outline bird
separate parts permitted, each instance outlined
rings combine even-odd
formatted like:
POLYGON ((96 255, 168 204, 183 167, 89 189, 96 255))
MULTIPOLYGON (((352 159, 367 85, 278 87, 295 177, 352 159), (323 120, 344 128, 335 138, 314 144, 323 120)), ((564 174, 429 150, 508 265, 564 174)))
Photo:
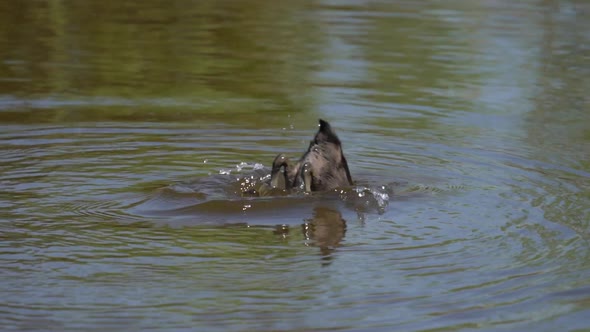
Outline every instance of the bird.
POLYGON ((288 157, 283 153, 278 154, 273 161, 271 172, 271 187, 286 190, 301 187, 307 192, 332 190, 336 188, 353 185, 353 181, 350 172, 347 161, 343 153, 341 142, 329 123, 325 120, 319 119, 319 128, 313 139, 310 143, 307 150, 297 162, 291 163, 288 157))

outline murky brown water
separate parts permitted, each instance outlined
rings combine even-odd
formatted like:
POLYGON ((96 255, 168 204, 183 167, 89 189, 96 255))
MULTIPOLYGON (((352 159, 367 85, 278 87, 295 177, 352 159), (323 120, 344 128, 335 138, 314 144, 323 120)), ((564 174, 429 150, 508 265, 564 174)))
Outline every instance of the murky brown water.
POLYGON ((8 1, 0 5, 0 320, 2 330, 59 331, 147 330, 176 331, 345 331, 492 330, 569 331, 590 329, 590 68, 590 5, 584 1, 308 1, 247 1, 181 2, 68 2, 8 1), (320 117, 329 120, 341 138, 356 186, 341 194, 241 197, 240 182, 264 178, 275 155, 282 151, 294 157, 306 149, 320 117))

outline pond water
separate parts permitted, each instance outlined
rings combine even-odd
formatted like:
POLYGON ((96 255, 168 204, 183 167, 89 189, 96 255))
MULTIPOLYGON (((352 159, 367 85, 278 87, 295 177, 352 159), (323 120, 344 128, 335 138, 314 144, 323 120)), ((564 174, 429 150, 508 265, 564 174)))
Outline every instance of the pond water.
POLYGON ((0 321, 3 330, 42 331, 382 331, 483 330, 586 331, 590 330, 590 33, 590 4, 584 0, 522 1, 231 1, 5 2, 0 6, 0 321), (329 193, 307 195, 299 193, 254 197, 241 194, 243 182, 266 180, 273 157, 282 152, 296 159, 316 132, 318 118, 328 119, 341 140, 356 186, 329 193))

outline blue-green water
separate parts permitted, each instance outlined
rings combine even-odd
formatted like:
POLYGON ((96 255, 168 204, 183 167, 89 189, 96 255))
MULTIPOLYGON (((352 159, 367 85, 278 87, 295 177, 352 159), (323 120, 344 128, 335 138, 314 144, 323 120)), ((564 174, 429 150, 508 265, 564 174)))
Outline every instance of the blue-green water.
POLYGON ((590 329, 590 73, 590 5, 581 0, 559 1, 242 1, 163 2, 150 0, 138 2, 6 2, 0 5, 0 321, 1 330, 45 331, 451 331, 461 329, 539 331, 586 331, 590 329), (281 151, 296 159, 317 130, 317 118, 329 120, 339 136, 359 191, 306 196, 241 197, 239 184, 252 175, 265 176, 272 160, 281 151))

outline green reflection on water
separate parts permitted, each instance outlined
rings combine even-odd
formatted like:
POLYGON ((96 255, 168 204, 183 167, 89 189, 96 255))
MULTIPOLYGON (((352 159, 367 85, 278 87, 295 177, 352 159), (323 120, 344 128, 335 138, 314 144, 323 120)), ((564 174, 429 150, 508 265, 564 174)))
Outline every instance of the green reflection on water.
POLYGON ((4 50, 0 55, 9 65, 0 67, 0 88, 3 93, 22 98, 15 105, 17 109, 41 108, 45 112, 1 112, 2 121, 38 122, 53 121, 91 121, 105 119, 142 121, 197 120, 209 117, 228 120, 239 113, 241 120, 258 118, 260 112, 268 113, 278 109, 292 113, 311 108, 313 97, 306 89, 312 72, 322 56, 317 44, 321 35, 317 26, 304 14, 306 2, 270 3, 258 1, 230 2, 201 2, 191 5, 163 5, 158 0, 138 3, 91 2, 81 3, 5 3, 0 17, 6 28, 0 36, 0 44, 4 50))

